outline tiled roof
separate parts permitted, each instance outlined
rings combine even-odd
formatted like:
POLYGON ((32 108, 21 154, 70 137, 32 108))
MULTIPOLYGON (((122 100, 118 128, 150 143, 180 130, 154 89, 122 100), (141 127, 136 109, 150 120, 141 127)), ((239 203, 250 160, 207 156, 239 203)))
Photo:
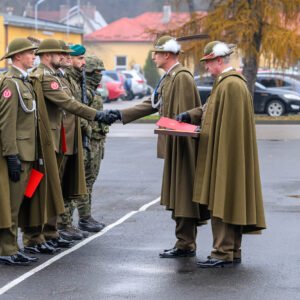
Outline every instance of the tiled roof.
MULTIPOLYGON (((190 13, 172 13, 171 15, 170 22, 165 24, 162 22, 163 14, 159 12, 148 12, 133 18, 123 18, 109 24, 105 27, 85 36, 84 39, 86 41, 91 41, 108 42, 112 41, 117 42, 129 42, 127 41, 136 42, 146 42, 153 41, 154 35, 148 32, 151 29, 156 31, 159 30, 173 29, 183 24, 188 21, 190 17, 190 13)), ((205 15, 205 12, 199 12, 197 13, 205 15)))

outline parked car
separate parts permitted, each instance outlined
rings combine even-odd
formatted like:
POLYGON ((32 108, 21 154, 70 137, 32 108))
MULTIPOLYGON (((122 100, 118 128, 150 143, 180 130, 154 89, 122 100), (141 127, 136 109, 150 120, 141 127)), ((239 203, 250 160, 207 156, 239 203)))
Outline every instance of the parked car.
POLYGON ((295 91, 299 93, 300 93, 300 81, 287 75, 272 74, 264 73, 257 73, 257 76, 256 81, 261 84, 268 88, 277 88, 295 91))
MULTIPOLYGON (((108 101, 115 101, 119 99, 124 99, 126 95, 126 93, 122 83, 118 81, 116 81, 110 77, 104 74, 103 73, 102 79, 100 85, 102 86, 105 84, 107 88, 108 92, 107 102, 108 101)), ((100 87, 98 86, 98 88, 102 88, 100 87)))
POLYGON ((103 102, 107 102, 108 101, 108 97, 109 93, 107 88, 106 83, 104 83, 101 79, 101 81, 98 86, 97 88, 97 92, 101 97, 103 100, 103 102))
MULTIPOLYGON (((255 113, 259 114, 263 114, 267 113, 268 115, 276 117, 289 113, 296 113, 300 112, 300 94, 296 92, 277 88, 275 89, 271 88, 267 88, 260 84, 256 82, 253 102, 254 102, 254 109, 255 113)), ((197 86, 201 99, 202 105, 206 102, 211 92, 212 86, 197 86)))
POLYGON ((110 77, 114 80, 122 83, 122 85, 124 85, 125 79, 124 74, 123 76, 122 72, 113 70, 105 70, 101 72, 103 73, 101 74, 106 75, 110 77))
POLYGON ((135 98, 136 96, 140 98, 144 97, 147 93, 147 85, 146 80, 143 75, 135 70, 128 70, 122 72, 125 77, 125 81, 124 85, 127 93, 127 95, 126 99, 131 100, 135 98))

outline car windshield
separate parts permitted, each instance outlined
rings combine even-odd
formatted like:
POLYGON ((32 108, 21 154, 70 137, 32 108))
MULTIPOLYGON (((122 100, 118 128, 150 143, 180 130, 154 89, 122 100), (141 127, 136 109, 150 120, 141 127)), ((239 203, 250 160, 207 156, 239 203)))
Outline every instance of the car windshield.
POLYGON ((263 85, 257 82, 255 82, 255 87, 259 88, 260 89, 265 89, 267 88, 263 85))

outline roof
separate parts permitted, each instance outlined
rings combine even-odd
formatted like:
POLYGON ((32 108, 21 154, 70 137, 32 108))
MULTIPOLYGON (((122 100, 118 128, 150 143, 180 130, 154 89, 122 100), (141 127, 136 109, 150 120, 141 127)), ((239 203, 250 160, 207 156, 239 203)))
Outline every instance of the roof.
MULTIPOLYGON (((12 26, 31 28, 35 28, 35 20, 34 18, 18 16, 15 15, 1 14, 4 18, 4 24, 7 25, 14 25, 12 26)), ((67 26, 63 24, 47 21, 38 19, 37 21, 38 29, 40 30, 44 30, 60 32, 66 32, 67 30, 67 26)), ((83 34, 84 33, 83 29, 75 26, 69 26, 69 31, 70 33, 74 33, 83 34)))
MULTIPOLYGON (((162 21, 163 17, 163 13, 159 12, 148 12, 133 18, 123 18, 109 24, 105 27, 98 30, 90 34, 84 35, 84 41, 115 42, 152 42, 155 37, 156 36, 148 31, 150 30, 160 31, 171 30, 177 28, 187 22, 190 18, 190 14, 188 13, 173 12, 169 22, 165 24, 162 21)), ((197 12, 198 15, 206 15, 206 12, 197 12)))

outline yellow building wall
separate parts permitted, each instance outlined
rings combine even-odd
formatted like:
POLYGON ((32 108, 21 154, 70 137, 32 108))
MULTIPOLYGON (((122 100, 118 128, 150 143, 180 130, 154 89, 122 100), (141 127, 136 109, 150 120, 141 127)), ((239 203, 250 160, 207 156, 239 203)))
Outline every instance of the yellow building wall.
MULTIPOLYGON (((15 38, 22 37, 26 37, 30 36, 41 40, 49 38, 59 39, 63 40, 68 43, 74 43, 72 44, 82 43, 82 34, 77 34, 71 33, 68 35, 64 32, 57 32, 41 30, 35 31, 35 28, 30 28, 11 26, 12 25, 5 26, 4 21, 2 16, 0 16, 0 39, 1 43, 0 52, 0 57, 2 57, 6 52, 8 44, 15 38)), ((6 67, 6 60, 0 62, 0 68, 6 67)))
POLYGON ((131 69, 131 65, 138 64, 143 68, 145 64, 148 54, 152 46, 152 43, 132 43, 134 42, 126 43, 117 42, 111 43, 86 42, 84 44, 87 50, 86 55, 95 55, 102 59, 107 70, 114 70, 116 66, 115 57, 118 56, 127 56, 127 69, 131 69))

